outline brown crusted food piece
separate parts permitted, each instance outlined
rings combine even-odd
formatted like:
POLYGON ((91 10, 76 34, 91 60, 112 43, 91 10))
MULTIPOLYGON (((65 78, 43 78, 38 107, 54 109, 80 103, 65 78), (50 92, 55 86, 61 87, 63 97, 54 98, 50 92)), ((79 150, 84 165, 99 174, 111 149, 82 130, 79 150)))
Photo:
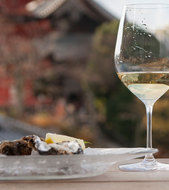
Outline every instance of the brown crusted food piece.
POLYGON ((10 155, 31 155, 32 151, 32 148, 29 147, 27 142, 22 140, 17 140, 13 141, 5 141, 0 144, 0 152, 1 154, 10 155))
MULTIPOLYGON (((10 141, 4 141, 0 143, 0 152, 1 154, 10 155, 31 155, 33 149, 35 149, 35 145, 34 138, 37 136, 33 135, 29 135, 31 136, 26 136, 18 140, 10 141)), ((43 141, 45 139, 39 138, 43 141)))
POLYGON ((27 142, 29 147, 35 150, 36 151, 37 151, 36 142, 34 141, 38 138, 41 139, 39 140, 43 142, 46 141, 42 138, 35 135, 28 135, 30 136, 26 136, 21 139, 22 140, 27 142))

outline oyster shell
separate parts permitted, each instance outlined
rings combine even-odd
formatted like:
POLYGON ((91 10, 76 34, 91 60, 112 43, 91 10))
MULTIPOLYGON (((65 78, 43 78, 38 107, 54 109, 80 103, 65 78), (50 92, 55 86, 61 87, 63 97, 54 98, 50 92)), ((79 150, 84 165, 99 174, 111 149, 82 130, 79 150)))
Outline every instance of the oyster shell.
POLYGON ((7 141, 1 142, 0 147, 0 153, 7 155, 31 155, 32 151, 33 150, 37 151, 40 155, 62 155, 79 154, 83 154, 83 150, 81 146, 76 140, 72 141, 66 141, 59 143, 55 143, 47 144, 44 140, 44 139, 39 137, 35 135, 29 135, 31 136, 26 136, 18 140, 12 141, 7 141))

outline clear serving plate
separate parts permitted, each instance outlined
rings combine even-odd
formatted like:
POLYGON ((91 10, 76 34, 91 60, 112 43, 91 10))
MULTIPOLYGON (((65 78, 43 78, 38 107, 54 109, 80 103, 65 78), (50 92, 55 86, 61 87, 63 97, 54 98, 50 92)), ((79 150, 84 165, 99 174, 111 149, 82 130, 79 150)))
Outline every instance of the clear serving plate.
POLYGON ((38 155, 26 156, 0 156, 0 180, 43 180, 66 179, 70 179, 87 177, 91 177, 100 175, 104 173, 113 165, 119 162, 135 158, 141 157, 148 153, 156 153, 158 149, 134 148, 87 148, 83 155, 71 155, 49 156, 42 156, 38 155))

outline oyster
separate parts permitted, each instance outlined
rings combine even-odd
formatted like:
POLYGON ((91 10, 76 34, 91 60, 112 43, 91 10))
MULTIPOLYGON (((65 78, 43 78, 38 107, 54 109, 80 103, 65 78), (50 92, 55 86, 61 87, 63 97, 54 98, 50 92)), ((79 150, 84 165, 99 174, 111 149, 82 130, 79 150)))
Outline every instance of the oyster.
POLYGON ((12 141, 5 141, 0 144, 0 153, 7 155, 31 155, 32 151, 32 150, 36 151, 41 155, 63 155, 78 154, 82 154, 83 152, 83 150, 80 144, 76 140, 72 141, 64 141, 59 143, 55 143, 47 144, 44 140, 44 139, 39 137, 35 135, 30 135, 32 136, 26 136, 18 140, 12 141))
POLYGON ((38 136, 34 136, 34 140, 33 138, 34 144, 34 149, 40 153, 38 154, 45 155, 61 155, 78 154, 82 154, 83 152, 83 151, 80 145, 77 141, 67 141, 59 143, 54 143, 48 144, 40 139, 38 136))

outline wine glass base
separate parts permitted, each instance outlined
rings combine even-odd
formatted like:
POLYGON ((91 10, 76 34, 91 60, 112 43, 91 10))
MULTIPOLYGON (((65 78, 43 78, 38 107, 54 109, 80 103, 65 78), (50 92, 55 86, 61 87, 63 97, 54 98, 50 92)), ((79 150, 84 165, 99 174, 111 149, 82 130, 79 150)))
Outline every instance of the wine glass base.
POLYGON ((143 161, 138 163, 130 164, 123 165, 119 166, 119 169, 122 171, 130 172, 134 171, 135 172, 156 171, 169 171, 169 164, 160 163, 155 160, 151 162, 146 162, 145 160, 143 161))

